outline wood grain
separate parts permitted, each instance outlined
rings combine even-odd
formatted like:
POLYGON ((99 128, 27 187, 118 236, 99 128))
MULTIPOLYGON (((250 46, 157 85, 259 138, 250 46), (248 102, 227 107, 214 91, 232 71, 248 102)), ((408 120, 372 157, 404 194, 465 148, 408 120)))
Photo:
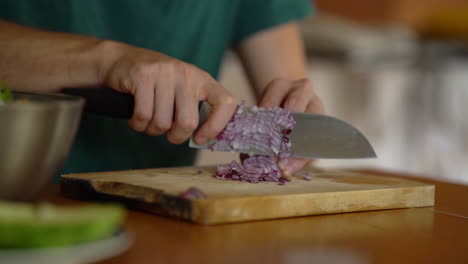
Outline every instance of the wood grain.
POLYGON ((400 208, 432 206, 434 202, 434 185, 410 180, 345 171, 311 170, 314 179, 308 181, 293 175, 292 182, 282 186, 269 182, 255 184, 235 181, 225 181, 213 178, 214 167, 184 167, 182 168, 136 170, 96 173, 62 175, 61 181, 61 192, 68 197, 86 200, 114 200, 125 203, 132 208, 161 215, 174 217, 202 224, 214 224, 325 214, 400 208), (195 187, 201 190, 207 195, 207 199, 182 199, 177 196, 190 187, 195 187))

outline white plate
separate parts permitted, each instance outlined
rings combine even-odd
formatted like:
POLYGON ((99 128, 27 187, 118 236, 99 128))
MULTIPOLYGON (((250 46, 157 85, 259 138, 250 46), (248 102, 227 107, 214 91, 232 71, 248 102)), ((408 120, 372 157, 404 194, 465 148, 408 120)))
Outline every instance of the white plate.
POLYGON ((131 234, 124 230, 120 230, 112 235, 111 237, 101 240, 65 247, 58 247, 35 249, 0 249, 0 263, 5 264, 13 263, 18 264, 78 264, 95 262, 115 256, 123 252, 129 248, 133 240, 133 238, 131 234))

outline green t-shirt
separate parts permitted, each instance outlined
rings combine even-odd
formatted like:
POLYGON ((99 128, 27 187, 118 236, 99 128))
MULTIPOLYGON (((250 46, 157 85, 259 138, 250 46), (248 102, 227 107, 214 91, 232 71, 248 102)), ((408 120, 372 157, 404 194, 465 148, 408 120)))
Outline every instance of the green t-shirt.
MULTIPOLYGON (((110 39, 158 51, 193 64, 217 77, 224 53, 227 49, 256 32, 290 21, 299 19, 309 14, 312 8, 309 0, 140 0, 1 0, 0 5, 0 18, 28 26, 55 31, 77 33, 94 36, 104 39, 110 39)), ((114 119, 84 114, 71 152, 61 173, 102 171, 189 165, 193 163, 196 152, 188 148, 187 144, 171 145, 164 136, 154 137, 132 131, 128 126, 127 120, 114 119)))

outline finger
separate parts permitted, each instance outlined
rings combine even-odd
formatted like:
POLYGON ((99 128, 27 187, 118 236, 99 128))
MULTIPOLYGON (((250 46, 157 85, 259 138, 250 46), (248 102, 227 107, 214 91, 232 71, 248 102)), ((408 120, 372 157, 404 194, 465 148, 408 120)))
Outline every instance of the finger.
POLYGON ((162 135, 171 129, 173 119, 174 105, 174 83, 169 77, 156 83, 154 100, 153 117, 150 123, 146 129, 146 133, 149 135, 154 136, 162 135))
POLYGON ((154 90, 152 82, 148 81, 140 82, 140 84, 135 88, 134 101, 134 108, 132 117, 129 121, 129 125, 136 131, 140 132, 144 131, 147 127, 152 118, 153 114, 154 96, 154 90))
POLYGON ((181 82, 175 91, 175 119, 173 125, 168 133, 167 137, 170 142, 176 144, 180 144, 184 142, 192 135, 193 131, 197 128, 198 122, 198 99, 196 95, 195 90, 191 88, 187 82, 181 82))
POLYGON ((316 113, 321 114, 325 113, 325 111, 323 103, 319 97, 315 95, 309 100, 308 106, 307 104, 306 112, 311 113, 316 113))
POLYGON ((212 139, 221 132, 228 123, 233 115, 235 111, 237 106, 237 102, 236 98, 229 93, 225 88, 218 84, 213 82, 207 87, 205 93, 206 95, 204 99, 212 106, 212 110, 206 121, 200 128, 196 133, 195 140, 197 144, 205 144, 212 139))
POLYGON ((260 107, 273 107, 282 105, 284 97, 285 97, 292 84, 291 81, 286 80, 282 79, 275 79, 270 82, 265 88, 264 93, 261 98, 259 104, 260 107))
POLYGON ((304 112, 308 106, 310 95, 307 90, 303 87, 298 86, 292 89, 287 96, 285 100, 283 105, 284 109, 291 111, 300 112, 304 112))
POLYGON ((288 176, 292 176, 293 175, 302 169, 311 162, 311 160, 303 158, 290 158, 285 160, 281 160, 278 164, 284 175, 288 176))

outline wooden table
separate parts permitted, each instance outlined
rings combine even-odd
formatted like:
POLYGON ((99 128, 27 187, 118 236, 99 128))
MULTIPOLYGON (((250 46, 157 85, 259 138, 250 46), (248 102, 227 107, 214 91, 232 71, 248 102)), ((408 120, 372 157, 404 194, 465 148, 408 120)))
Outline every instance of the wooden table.
MULTIPOLYGON (((420 263, 468 263, 468 186, 447 183, 423 179, 422 181, 436 184, 436 207, 374 211, 317 216, 212 226, 201 226, 185 222, 129 210, 125 226, 136 235, 134 244, 128 251, 119 256, 101 263, 262 263, 420 263)), ((51 187, 43 199, 59 204, 80 203, 59 196, 57 185, 51 187)), ((366 170, 378 174, 422 180, 414 176, 366 170)))

